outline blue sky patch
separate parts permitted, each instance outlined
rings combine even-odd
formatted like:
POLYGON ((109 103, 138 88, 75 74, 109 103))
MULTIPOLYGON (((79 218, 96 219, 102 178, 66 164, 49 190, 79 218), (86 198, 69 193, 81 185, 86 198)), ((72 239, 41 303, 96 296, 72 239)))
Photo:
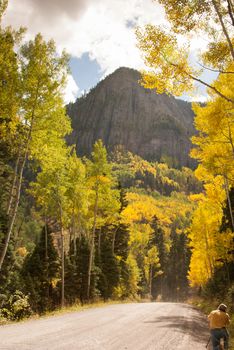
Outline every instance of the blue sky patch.
POLYGON ((96 60, 91 60, 89 56, 89 53, 85 53, 80 57, 82 58, 71 57, 71 58, 69 63, 72 75, 75 81, 79 88, 79 95, 81 95, 85 90, 86 92, 92 87, 96 86, 103 74, 100 66, 96 60))

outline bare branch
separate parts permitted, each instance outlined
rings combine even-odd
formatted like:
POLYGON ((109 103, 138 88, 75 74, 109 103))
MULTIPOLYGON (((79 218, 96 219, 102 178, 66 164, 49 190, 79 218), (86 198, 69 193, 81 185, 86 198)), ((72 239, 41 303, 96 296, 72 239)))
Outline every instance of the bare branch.
POLYGON ((195 62, 203 68, 210 71, 222 74, 234 74, 234 71, 226 71, 215 69, 213 69, 209 67, 205 66, 202 64, 198 62, 195 62))
POLYGON ((234 99, 232 99, 228 97, 223 94, 213 86, 211 85, 210 85, 202 80, 195 77, 189 74, 188 75, 189 77, 194 80, 206 86, 212 90, 218 95, 223 98, 227 101, 233 103, 234 103, 234 99))
MULTIPOLYGON (((198 82, 214 91, 216 94, 223 98, 227 101, 232 103, 232 104, 234 103, 234 99, 232 99, 226 96, 215 87, 196 77, 195 77, 191 74, 185 71, 184 72, 185 74, 193 80, 198 82)), ((168 63, 175 67, 178 67, 178 65, 174 63, 170 62, 172 61, 167 60, 168 63)))

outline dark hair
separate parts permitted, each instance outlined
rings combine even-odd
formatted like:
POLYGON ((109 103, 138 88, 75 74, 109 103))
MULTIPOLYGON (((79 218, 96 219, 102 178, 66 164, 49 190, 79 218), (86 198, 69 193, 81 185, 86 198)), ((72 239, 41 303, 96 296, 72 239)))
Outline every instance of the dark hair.
POLYGON ((218 310, 225 312, 226 312, 227 308, 228 307, 224 304, 220 304, 218 307, 218 310))

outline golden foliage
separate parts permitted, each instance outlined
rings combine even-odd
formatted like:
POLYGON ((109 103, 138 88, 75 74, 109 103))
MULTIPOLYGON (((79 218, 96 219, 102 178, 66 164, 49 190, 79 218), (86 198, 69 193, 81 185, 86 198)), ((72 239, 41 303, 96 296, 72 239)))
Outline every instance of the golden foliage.
POLYGON ((188 58, 189 52, 187 46, 181 46, 179 47, 177 39, 175 35, 167 33, 162 29, 148 24, 144 29, 137 29, 136 33, 138 41, 138 46, 144 55, 145 64, 150 68, 149 72, 142 72, 142 83, 145 88, 154 89, 159 93, 165 93, 172 94, 179 96, 184 92, 192 91, 193 87, 193 82, 190 75, 197 75, 197 71, 189 65, 188 58))

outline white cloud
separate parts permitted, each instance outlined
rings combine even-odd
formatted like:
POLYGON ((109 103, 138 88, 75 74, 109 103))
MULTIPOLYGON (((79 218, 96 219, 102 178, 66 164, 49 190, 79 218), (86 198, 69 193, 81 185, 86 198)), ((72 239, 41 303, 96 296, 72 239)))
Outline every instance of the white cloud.
MULTIPOLYGON (((112 72, 120 66, 125 66, 133 68, 140 69, 144 67, 143 61, 140 53, 136 46, 135 26, 143 26, 148 23, 158 25, 167 26, 163 8, 154 1, 149 0, 52 0, 9 0, 9 7, 6 15, 5 22, 16 27, 22 25, 28 28, 27 39, 33 37, 37 32, 41 32, 47 40, 53 38, 57 45, 59 53, 65 48, 68 53, 75 57, 81 57, 83 53, 88 52, 91 59, 95 59, 101 67, 103 76, 112 72)), ((68 94, 73 96, 77 93, 75 89, 74 81, 69 80, 68 89, 68 94)), ((193 51, 200 47, 201 43, 198 38, 193 38, 192 47, 193 51)))
POLYGON ((66 104, 70 102, 74 102, 76 99, 79 93, 79 88, 76 83, 72 76, 70 75, 68 75, 66 89, 65 87, 64 96, 64 100, 66 104))
POLYGON ((208 102, 208 95, 200 94, 195 94, 195 95, 189 98, 188 101, 191 102, 197 102, 204 103, 208 102))
POLYGON ((96 59, 100 65, 104 73, 108 73, 121 66, 127 66, 137 68, 143 65, 139 52, 136 48, 136 41, 134 31, 134 26, 149 23, 161 24, 165 22, 162 8, 151 0, 106 0, 67 0, 66 2, 62 0, 22 0, 9 0, 9 6, 6 17, 6 22, 17 27, 21 25, 28 27, 28 36, 31 37, 40 32, 44 35, 46 39, 54 38, 60 52, 64 47, 71 54, 76 57, 80 57, 85 52, 89 52, 91 58, 96 59))

